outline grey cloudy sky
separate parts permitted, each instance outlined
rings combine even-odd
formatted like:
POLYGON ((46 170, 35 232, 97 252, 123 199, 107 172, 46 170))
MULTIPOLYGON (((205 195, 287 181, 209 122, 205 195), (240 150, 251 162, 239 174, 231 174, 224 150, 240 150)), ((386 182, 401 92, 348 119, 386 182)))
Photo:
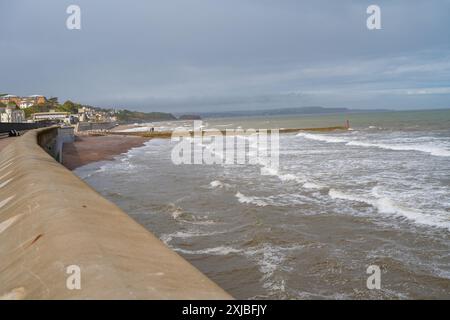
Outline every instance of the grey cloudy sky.
POLYGON ((332 107, 409 109, 450 107, 450 0, 372 0, 312 1, 288 0, 141 0, 117 1, 95 0, 0 0, 0 92, 22 95, 42 94, 99 106, 126 107, 137 110, 182 112, 187 111, 214 111, 275 108, 317 105, 332 107), (380 5, 382 14, 382 30, 369 31, 366 26, 366 8, 372 4, 380 5), (71 3, 81 6, 81 30, 67 30, 66 25, 66 9, 71 3))

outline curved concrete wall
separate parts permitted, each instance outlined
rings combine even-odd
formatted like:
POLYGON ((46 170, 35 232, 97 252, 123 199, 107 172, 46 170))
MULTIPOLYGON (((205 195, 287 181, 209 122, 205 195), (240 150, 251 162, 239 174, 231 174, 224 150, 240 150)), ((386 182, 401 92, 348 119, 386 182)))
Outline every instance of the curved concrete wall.
POLYGON ((181 257, 170 249, 116 206, 108 201, 52 158, 37 143, 38 133, 48 134, 50 129, 41 129, 29 132, 0 152, 0 298, 11 299, 230 299, 229 295, 181 257), (72 265, 79 265, 81 273, 81 289, 68 289, 67 282, 73 280, 72 275, 67 273, 67 268, 72 265))
POLYGON ((30 123, 1 123, 0 121, 0 133, 7 132, 14 129, 15 130, 20 131, 36 129, 52 125, 46 122, 30 123))

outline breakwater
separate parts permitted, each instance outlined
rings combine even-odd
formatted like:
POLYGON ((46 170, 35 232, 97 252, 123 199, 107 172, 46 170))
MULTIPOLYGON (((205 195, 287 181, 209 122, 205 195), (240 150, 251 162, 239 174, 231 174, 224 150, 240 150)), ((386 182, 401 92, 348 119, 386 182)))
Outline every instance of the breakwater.
MULTIPOLYGON (((98 132, 95 134, 122 135, 129 135, 146 137, 151 138, 171 138, 173 131, 134 131, 130 132, 118 131, 107 131, 103 132, 98 132)), ((294 133, 307 131, 314 132, 325 132, 349 130, 347 126, 334 126, 332 127, 303 128, 289 128, 277 129, 279 133, 294 133)), ((255 131, 247 132, 245 130, 233 131, 210 129, 206 129, 201 131, 202 135, 210 136, 221 135, 240 135, 253 134, 255 131)), ((176 136, 182 136, 184 132, 185 136, 194 136, 194 130, 188 130, 184 131, 179 131, 176 136)), ((272 128, 267 130, 273 130, 272 128)))
POLYGON ((96 131, 109 130, 115 127, 117 123, 113 122, 80 122, 76 124, 75 129, 76 132, 91 131, 96 131))

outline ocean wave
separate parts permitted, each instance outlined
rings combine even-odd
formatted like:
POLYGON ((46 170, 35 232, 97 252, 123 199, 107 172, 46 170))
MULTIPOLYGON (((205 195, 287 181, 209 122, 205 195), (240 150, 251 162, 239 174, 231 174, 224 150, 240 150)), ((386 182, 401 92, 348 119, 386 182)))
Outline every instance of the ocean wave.
POLYGON ((223 188, 228 189, 232 187, 230 184, 222 182, 223 181, 217 180, 213 180, 215 181, 210 182, 210 188, 215 189, 221 189, 223 188))
POLYGON ((176 220, 179 217, 183 214, 183 210, 181 208, 177 208, 175 209, 171 212, 171 214, 172 218, 176 220))
POLYGON ((73 171, 75 175, 77 175, 80 179, 84 180, 89 178, 94 175, 99 173, 106 172, 107 170, 107 164, 104 164, 99 166, 99 164, 105 163, 105 161, 101 161, 99 162, 85 165, 78 168, 77 168, 73 171))
POLYGON ((368 127, 368 129, 384 130, 382 127, 376 126, 371 125, 371 126, 368 127))
POLYGON ((320 184, 313 182, 305 182, 303 185, 304 188, 309 189, 321 189, 326 188, 326 187, 320 184))
POLYGON ((198 225, 212 225, 217 224, 217 222, 212 220, 208 220, 206 216, 200 217, 187 213, 180 207, 179 207, 172 203, 170 203, 166 209, 173 219, 179 222, 187 224, 198 225))
POLYGON ((274 279, 274 275, 277 270, 283 265, 286 259, 286 254, 278 248, 268 244, 264 244, 261 248, 246 250, 243 254, 256 262, 262 275, 261 281, 263 282, 263 287, 272 291, 278 291, 285 292, 285 280, 281 278, 282 279, 274 279))
POLYGON ((242 250, 227 246, 218 246, 220 247, 216 247, 198 250, 188 250, 180 248, 173 247, 172 250, 180 252, 185 254, 194 255, 201 255, 205 254, 214 255, 227 255, 233 253, 238 253, 242 252, 242 250))
POLYGON ((318 183, 311 181, 309 181, 306 179, 297 175, 289 173, 284 174, 280 173, 278 169, 267 167, 262 167, 261 170, 262 175, 277 176, 281 181, 285 182, 294 181, 298 183, 302 184, 303 188, 308 189, 319 189, 326 188, 326 187, 318 183))
POLYGON ((234 125, 232 124, 224 124, 220 125, 214 125, 217 127, 228 127, 234 125))
POLYGON ((210 185, 213 188, 217 188, 221 187, 219 188, 223 187, 223 183, 222 182, 218 180, 215 180, 211 182, 210 185))
POLYGON ((163 241, 166 245, 170 242, 175 238, 181 238, 183 239, 195 237, 201 237, 212 236, 217 234, 226 233, 222 231, 216 232, 205 232, 203 233, 195 231, 188 232, 184 231, 176 231, 178 232, 168 234, 164 234, 160 236, 161 241, 163 241))
POLYGON ((348 146, 369 147, 391 150, 398 151, 417 151, 430 154, 434 156, 450 157, 450 151, 444 147, 433 146, 425 144, 397 144, 375 143, 366 142, 346 139, 330 136, 324 135, 303 133, 299 133, 297 136, 312 140, 325 142, 328 143, 343 143, 348 146))
POLYGON ((443 148, 426 145, 396 145, 380 143, 369 143, 357 141, 351 141, 346 144, 350 146, 372 147, 391 150, 398 151, 417 151, 430 154, 434 156, 450 157, 450 150, 443 148))
POLYGON ((255 261, 258 266, 259 270, 262 274, 261 282, 263 283, 263 287, 271 292, 285 292, 286 284, 285 278, 281 275, 277 274, 278 270, 292 272, 292 270, 286 263, 289 251, 296 251, 304 249, 306 245, 297 244, 293 244, 289 246, 278 246, 267 243, 264 243, 258 246, 242 250, 241 254, 254 261, 255 261))
POLYGON ((260 198, 256 197, 254 197, 246 196, 239 192, 238 191, 235 195, 239 202, 242 203, 247 204, 251 204, 262 207, 268 206, 269 204, 260 198))
POLYGON ((253 261, 257 264, 258 268, 262 275, 261 280, 263 287, 271 292, 285 292, 285 281, 284 277, 276 274, 277 270, 282 270, 290 272, 293 270, 286 265, 286 263, 288 252, 304 249, 305 245, 293 244, 290 246, 277 246, 267 243, 263 243, 263 244, 253 247, 241 249, 229 246, 221 246, 197 250, 190 250, 174 247, 171 248, 174 250, 184 254, 195 255, 218 255, 225 256, 231 254, 237 254, 245 257, 253 261))
POLYGON ((397 203, 393 200, 380 194, 377 188, 372 189, 372 197, 359 196, 346 193, 338 190, 332 189, 329 190, 329 196, 333 199, 337 199, 346 200, 368 204, 376 209, 380 213, 402 217, 419 224, 434 227, 444 228, 450 230, 450 221, 444 217, 437 215, 426 214, 415 209, 405 207, 401 204, 397 203))
POLYGON ((328 136, 316 134, 302 133, 302 132, 297 134, 298 137, 303 137, 312 140, 320 141, 330 143, 345 143, 349 141, 347 140, 331 136, 328 136))
POLYGON ((296 181, 300 180, 299 177, 293 174, 277 174, 277 177, 282 181, 296 181))

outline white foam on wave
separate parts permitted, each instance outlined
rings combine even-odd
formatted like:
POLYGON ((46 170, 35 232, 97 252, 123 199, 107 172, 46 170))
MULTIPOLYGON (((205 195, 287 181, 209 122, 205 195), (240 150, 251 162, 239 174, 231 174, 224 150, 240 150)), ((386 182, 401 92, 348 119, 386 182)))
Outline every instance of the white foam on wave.
POLYGON ((302 133, 303 132, 299 133, 298 132, 297 136, 306 138, 312 140, 320 141, 330 143, 343 143, 348 142, 348 141, 344 139, 331 136, 320 135, 316 134, 302 133))
POLYGON ((322 185, 317 183, 311 182, 305 182, 303 185, 304 188, 309 189, 321 189, 326 187, 322 185))
POLYGON ((227 255, 233 253, 238 253, 242 251, 242 250, 227 246, 218 246, 220 247, 216 247, 198 250, 188 250, 174 247, 173 250, 176 251, 186 254, 193 255, 200 255, 204 254, 215 255, 227 255))
POLYGON ((285 281, 284 277, 277 275, 276 272, 281 269, 289 272, 293 270, 285 264, 288 252, 300 250, 304 248, 304 245, 295 244, 286 247, 280 246, 275 246, 265 243, 255 247, 239 249, 231 246, 221 246, 197 250, 188 250, 180 248, 171 247, 176 251, 186 254, 193 255, 220 255, 225 256, 231 254, 236 254, 241 255, 256 262, 258 266, 259 270, 262 274, 261 282, 263 283, 263 287, 273 292, 285 292, 285 281))
POLYGON ((282 174, 276 169, 268 167, 262 167, 261 170, 262 174, 265 175, 275 176, 279 178, 280 180, 284 182, 295 181, 301 184, 306 189, 321 189, 326 187, 318 183, 310 181, 308 181, 304 178, 294 174, 289 173, 285 174, 282 174))
POLYGON ((232 124, 224 124, 220 125, 215 125, 218 127, 228 127, 234 125, 232 124))
POLYGON ((279 174, 278 169, 268 166, 262 166, 261 169, 261 175, 272 176, 278 176, 279 174))
POLYGON ((299 180, 299 177, 293 174, 277 174, 278 178, 282 181, 295 181, 299 180))
POLYGON ((351 140, 325 135, 303 133, 299 133, 297 136, 312 140, 325 142, 328 143, 343 143, 348 146, 369 147, 391 150, 398 151, 417 151, 430 154, 434 156, 450 157, 450 150, 443 147, 433 146, 426 144, 397 144, 375 143, 351 140))
POLYGON ((183 210, 180 208, 174 208, 176 209, 172 211, 171 214, 172 218, 176 220, 179 217, 183 214, 183 210))
POLYGON ((177 231, 177 232, 169 234, 164 234, 160 236, 161 241, 163 241, 166 245, 170 242, 175 238, 181 238, 183 239, 195 237, 202 237, 215 235, 224 232, 206 232, 204 233, 192 231, 192 232, 177 231))
POLYGON ((185 211, 180 207, 176 206, 175 204, 171 203, 169 206, 168 211, 172 218, 177 221, 185 224, 200 225, 213 225, 217 224, 217 222, 212 220, 208 220, 206 216, 199 216, 201 217, 192 216, 188 215, 187 217, 182 217, 185 215, 185 211))
POLYGON ((211 182, 210 185, 213 188, 219 188, 223 187, 223 183, 222 182, 218 180, 215 180, 211 182))
POLYGON ((438 147, 426 145, 419 145, 415 144, 407 145, 396 145, 380 143, 369 143, 357 141, 351 141, 346 144, 350 146, 372 147, 391 150, 398 151, 417 151, 430 154, 434 156, 450 157, 450 150, 438 147))
POLYGON ((435 227, 444 228, 450 230, 450 223, 449 219, 438 215, 433 215, 424 213, 412 208, 408 208, 379 193, 377 188, 372 189, 372 197, 366 197, 349 194, 338 190, 332 189, 329 190, 329 196, 333 199, 347 200, 356 202, 365 203, 375 208, 380 213, 402 217, 419 224, 435 227))
POLYGON ((210 188, 215 189, 221 189, 223 188, 228 189, 232 187, 232 185, 223 182, 219 180, 215 180, 211 182, 210 183, 210 188))
POLYGON ((246 196, 239 192, 238 191, 235 195, 239 202, 242 203, 247 204, 251 204, 262 207, 268 206, 269 204, 260 198, 256 197, 254 197, 246 196))
POLYGON ((274 246, 268 243, 265 243, 260 246, 246 249, 241 252, 248 258, 256 262, 262 275, 261 281, 263 282, 263 287, 272 292, 285 292, 285 277, 277 276, 276 272, 281 269, 290 272, 291 270, 286 264, 288 252, 300 250, 304 248, 304 245, 296 244, 289 246, 274 246))

